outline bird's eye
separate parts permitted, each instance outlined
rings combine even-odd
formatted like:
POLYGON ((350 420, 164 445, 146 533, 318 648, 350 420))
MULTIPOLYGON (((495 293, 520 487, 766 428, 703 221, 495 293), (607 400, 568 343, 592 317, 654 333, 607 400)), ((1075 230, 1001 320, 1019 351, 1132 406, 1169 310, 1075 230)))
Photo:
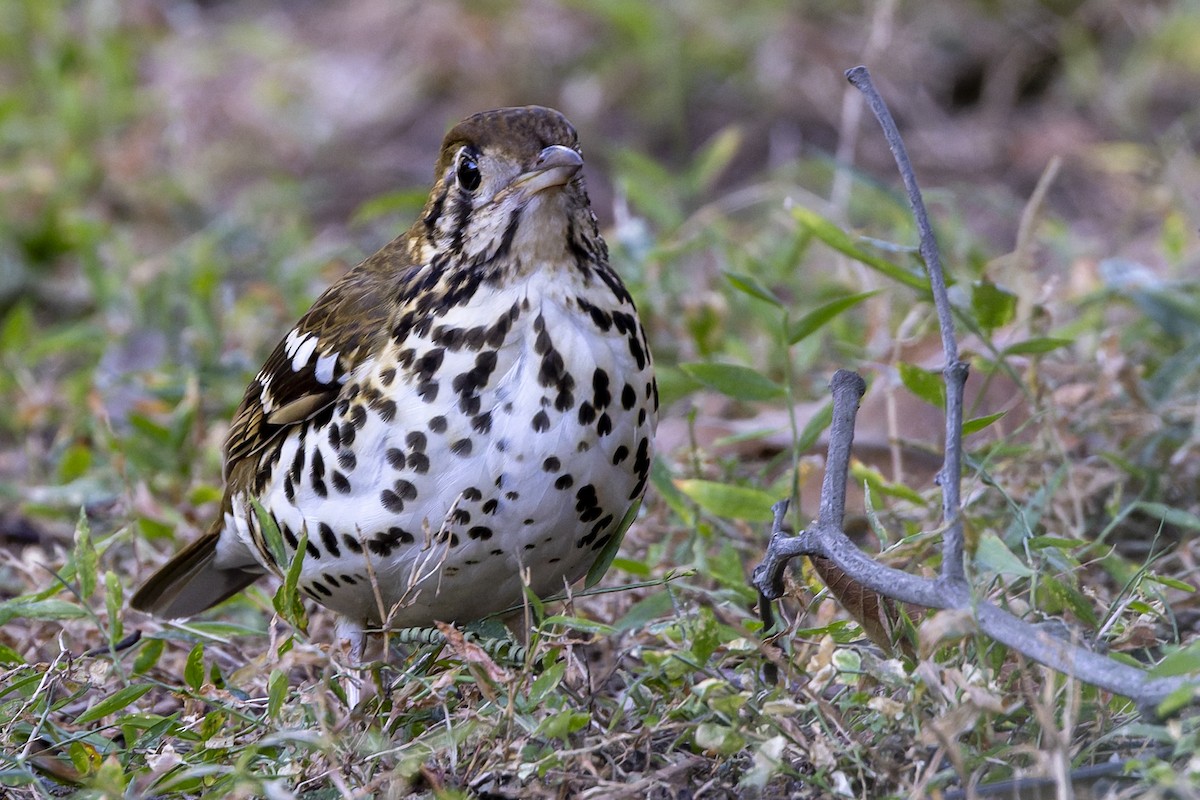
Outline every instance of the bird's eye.
POLYGON ((465 191, 472 192, 478 188, 481 182, 481 175, 476 154, 465 148, 460 152, 456 174, 457 182, 465 191))

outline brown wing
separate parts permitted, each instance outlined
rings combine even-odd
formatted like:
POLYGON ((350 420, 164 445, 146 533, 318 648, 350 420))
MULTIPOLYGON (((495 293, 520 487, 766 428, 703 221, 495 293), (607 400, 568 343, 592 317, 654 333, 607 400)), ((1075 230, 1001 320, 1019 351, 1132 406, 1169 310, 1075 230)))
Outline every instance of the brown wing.
POLYGON ((313 416, 333 403, 350 374, 374 350, 376 341, 384 334, 390 308, 381 271, 374 268, 382 253, 349 273, 327 290, 276 347, 247 389, 233 421, 225 443, 225 476, 232 489, 253 458, 291 426, 313 416))
POLYGON ((131 607, 171 619, 191 616, 216 604, 253 582, 264 571, 248 552, 242 563, 217 563, 218 545, 225 534, 223 519, 236 492, 252 487, 258 470, 258 455, 268 446, 278 443, 289 427, 311 417, 334 402, 350 373, 372 353, 381 337, 387 336, 387 320, 396 298, 388 298, 388 292, 402 291, 404 266, 396 240, 329 288, 274 350, 259 373, 249 385, 226 440, 225 478, 227 483, 222 512, 206 534, 176 554, 137 591, 131 601, 131 607))

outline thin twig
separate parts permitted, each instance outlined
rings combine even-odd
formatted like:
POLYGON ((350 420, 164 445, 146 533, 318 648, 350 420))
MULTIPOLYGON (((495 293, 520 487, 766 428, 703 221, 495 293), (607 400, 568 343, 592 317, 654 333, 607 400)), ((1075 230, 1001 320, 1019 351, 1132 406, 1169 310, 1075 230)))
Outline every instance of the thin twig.
POLYGON ((927 269, 940 327, 944 357, 943 373, 946 386, 945 460, 937 478, 943 494, 943 553, 942 576, 947 579, 964 580, 963 529, 960 512, 962 456, 963 391, 968 371, 967 365, 959 360, 952 313, 939 251, 918 184, 904 145, 889 109, 875 88, 866 67, 858 66, 845 72, 848 81, 862 92, 881 126, 886 140, 899 169, 917 225, 920 238, 920 252, 927 269))

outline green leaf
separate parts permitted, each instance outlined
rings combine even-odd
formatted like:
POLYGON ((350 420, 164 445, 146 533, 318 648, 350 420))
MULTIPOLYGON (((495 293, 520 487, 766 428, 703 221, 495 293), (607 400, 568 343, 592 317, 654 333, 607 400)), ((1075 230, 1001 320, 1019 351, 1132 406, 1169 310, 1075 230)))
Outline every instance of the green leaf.
POLYGON ((289 686, 287 674, 282 670, 276 669, 271 672, 268 683, 268 716, 273 719, 278 718, 280 712, 287 697, 289 686))
POLYGON ((975 283, 972 288, 972 310, 978 324, 986 330, 991 331, 1009 323, 1015 316, 1017 304, 1017 296, 985 279, 975 283))
POLYGON ((924 369, 901 361, 898 365, 899 374, 902 382, 912 393, 922 400, 938 408, 943 408, 945 401, 945 385, 940 373, 924 369))
POLYGON ((641 629, 653 621, 671 612, 673 605, 671 593, 667 591, 662 591, 651 595, 635 603, 613 626, 620 632, 626 632, 641 629))
POLYGON ((752 297, 762 300, 780 308, 784 308, 784 303, 775 293, 752 276, 726 271, 724 275, 731 285, 740 291, 752 297))
POLYGON ((186 684, 194 691, 199 691, 204 681, 204 647, 203 643, 197 643, 190 652, 186 660, 183 676, 186 684))
POLYGON ((980 566, 998 574, 1007 575, 1024 578, 1030 578, 1035 574, 1033 570, 1016 557, 994 533, 985 533, 980 535, 975 554, 975 562, 980 566))
POLYGON ((273 606, 283 619, 301 631, 307 630, 307 615, 298 587, 308 544, 308 531, 306 526, 301 529, 298 545, 283 581, 273 598, 273 606))
POLYGON ((82 725, 98 720, 125 708, 147 693, 153 688, 153 684, 138 684, 128 686, 107 697, 85 711, 76 718, 75 724, 82 725))
MULTIPOLYGON (((1172 717, 1178 712, 1190 705, 1195 697, 1200 696, 1200 686, 1190 683, 1186 683, 1169 693, 1155 710, 1160 718, 1167 719, 1172 717)), ((1141 666, 1136 661, 1133 666, 1141 666)))
POLYGON ((694 735, 695 744, 700 750, 726 756, 732 755, 742 750, 745 745, 745 739, 733 727, 711 722, 703 722, 696 727, 694 735))
POLYGON ((850 474, 855 480, 864 482, 869 488, 882 495, 894 497, 907 500, 918 505, 923 505, 926 501, 919 493, 901 483, 893 482, 886 479, 883 473, 860 462, 855 461, 851 465, 850 474))
POLYGON ((591 717, 588 712, 567 710, 552 715, 543 720, 537 729, 536 733, 552 738, 564 740, 568 739, 571 734, 584 728, 590 723, 591 717))
POLYGON ((802 453, 811 449, 816 443, 821 435, 830 425, 832 421, 832 400, 823 406, 808 421, 800 432, 796 445, 797 450, 802 453))
POLYGON ((1004 411, 975 418, 964 422, 962 432, 964 436, 972 434, 988 427, 996 421, 1005 416, 1007 412, 1004 411))
POLYGON ((729 164, 739 149, 742 139, 742 133, 738 126, 730 125, 721 130, 703 147, 690 171, 690 175, 693 191, 701 191, 710 188, 712 183, 729 164))
POLYGON ((1165 523, 1181 528, 1193 530, 1200 530, 1200 517, 1187 511, 1156 502, 1140 501, 1133 504, 1135 509, 1139 510, 1165 523))
POLYGON ((1196 593, 1196 587, 1183 581, 1168 577, 1152 574, 1148 574, 1146 579, 1187 593, 1196 593))
POLYGON ((90 528, 85 511, 81 508, 75 531, 74 559, 76 576, 79 583, 80 597, 85 601, 91 597, 95 589, 98 570, 98 558, 90 533, 90 528))
POLYGON ((90 448, 81 444, 73 444, 64 452, 58 466, 57 475, 59 484, 66 484, 84 476, 91 467, 92 459, 92 452, 90 448))
POLYGON ((527 699, 534 704, 540 703, 547 695, 558 687, 566 672, 566 661, 559 661, 550 665, 541 671, 530 686, 527 699))
POLYGON ((681 370, 686 374, 702 384, 735 399, 747 401, 768 401, 781 398, 786 394, 784 388, 755 370, 744 366, 719 363, 689 363, 680 365, 681 370))
POLYGON ((850 235, 829 220, 806 208, 796 206, 791 211, 798 223, 831 248, 861 263, 900 283, 915 289, 928 292, 929 286, 927 277, 907 270, 859 247, 850 235))
POLYGON ((123 606, 123 586, 118 576, 111 570, 106 570, 105 575, 105 600, 109 626, 108 634, 111 644, 118 642, 123 636, 123 625, 121 615, 121 610, 123 606))
POLYGON ((585 581, 585 588, 590 588, 596 585, 604 576, 617 555, 625 533, 636 517, 641 505, 641 501, 631 504, 611 537, 594 561, 588 571, 585 581))
POLYGON ((1069 550, 1082 546, 1087 543, 1077 539, 1046 536, 1035 536, 1026 540, 1028 547, 1034 550, 1050 548, 1069 550))
POLYGON ((1060 338, 1044 337, 1039 337, 1022 341, 1009 346, 1001 352, 1001 356, 1044 354, 1071 344, 1073 340, 1060 338))
POLYGON ((594 634, 607 637, 616 633, 616 629, 610 625, 576 616, 554 615, 546 618, 542 621, 542 625, 559 625, 568 629, 585 633, 594 634))
MULTIPOLYGON (((275 521, 258 500, 251 498, 251 504, 256 517, 265 542, 275 564, 280 565, 288 563, 287 549, 278 526, 275 521)), ((304 548, 300 547, 297 552, 297 557, 304 552, 304 548)))
POLYGON ((158 661, 165 649, 165 641, 161 639, 152 639, 144 638, 133 665, 133 673, 139 675, 144 673, 153 667, 158 661))
POLYGON ((767 521, 773 518, 771 507, 777 498, 759 489, 737 486, 699 479, 674 480, 674 485, 684 494, 693 500, 704 510, 721 517, 754 521, 767 521))
POLYGON ((1200 641, 1196 641, 1187 646, 1168 655, 1150 670, 1150 674, 1156 677, 1169 677, 1200 672, 1200 641))
POLYGON ((787 340, 790 345, 794 345, 812 334, 845 311, 861 303, 870 297, 876 295, 879 291, 870 291, 851 295, 831 301, 807 313, 790 324, 787 331, 787 340))
POLYGON ((86 610, 74 603, 57 599, 35 600, 27 598, 15 598, 0 603, 0 625, 6 624, 13 619, 47 620, 60 620, 81 618, 87 616, 86 610))

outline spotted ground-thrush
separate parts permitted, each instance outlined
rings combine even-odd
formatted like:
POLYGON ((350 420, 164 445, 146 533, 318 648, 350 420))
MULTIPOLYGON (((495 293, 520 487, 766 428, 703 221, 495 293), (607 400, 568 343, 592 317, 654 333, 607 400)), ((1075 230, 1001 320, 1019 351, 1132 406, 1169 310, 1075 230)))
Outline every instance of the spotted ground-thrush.
POLYGON ((206 534, 177 554, 133 596, 132 607, 166 618, 185 618, 219 603, 268 572, 286 571, 307 532, 299 588, 304 594, 342 616, 340 629, 360 639, 363 629, 474 620, 520 603, 525 583, 540 597, 560 592, 612 553, 647 488, 658 401, 648 344, 630 295, 612 268, 584 187, 576 131, 560 113, 538 106, 477 113, 455 126, 443 140, 430 197, 413 227, 334 283, 281 341, 249 385, 225 444, 225 491, 220 513, 206 534), (277 525, 285 546, 283 563, 264 537, 256 505, 277 525))

